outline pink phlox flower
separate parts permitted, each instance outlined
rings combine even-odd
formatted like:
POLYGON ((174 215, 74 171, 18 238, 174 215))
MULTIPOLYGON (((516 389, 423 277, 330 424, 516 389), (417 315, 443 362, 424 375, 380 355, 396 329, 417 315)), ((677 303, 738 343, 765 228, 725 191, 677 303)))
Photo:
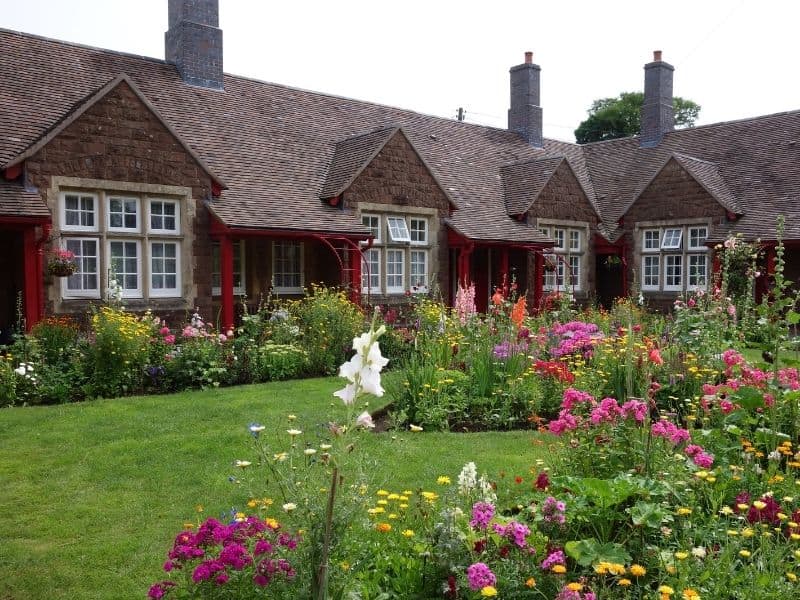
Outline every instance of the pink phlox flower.
POLYGON ((590 416, 590 421, 595 425, 605 422, 614 423, 617 417, 624 415, 622 409, 614 398, 607 397, 601 400, 600 404, 593 409, 590 416))
POLYGON ((733 349, 728 349, 723 352, 722 357, 725 364, 730 367, 744 363, 744 358, 742 354, 733 349))
POLYGON ((483 502, 477 502, 473 505, 472 512, 472 518, 470 522, 470 527, 479 529, 486 530, 490 521, 493 517, 495 513, 495 507, 491 503, 483 502))
POLYGON ((246 566, 252 563, 252 559, 249 555, 247 550, 243 545, 236 543, 225 546, 219 555, 219 561, 225 565, 229 566, 236 570, 241 570, 246 566))
POLYGON ((689 441, 691 437, 688 430, 677 427, 674 423, 667 421, 658 421, 651 426, 651 431, 652 435, 668 439, 675 445, 680 444, 678 443, 689 441))
POLYGON ((496 576, 485 563, 474 563, 467 568, 467 576, 470 588, 474 591, 478 591, 487 586, 494 586, 496 582, 496 576))
POLYGON ((556 435, 560 435, 566 431, 576 430, 580 423, 579 419, 568 410, 566 409, 562 409, 559 414, 558 418, 549 422, 548 424, 548 428, 550 432, 556 435))
POLYGON ((585 403, 591 405, 595 405, 595 398, 590 394, 571 387, 563 391, 561 409, 572 410, 576 404, 585 403))
POLYGON ((703 469, 707 469, 713 467, 714 456, 703 451, 696 454, 692 457, 693 462, 699 467, 703 469))
POLYGON ((540 565, 542 569, 547 570, 551 569, 555 565, 566 565, 566 558, 564 552, 561 550, 557 550, 550 553, 543 561, 540 565))
POLYGON ((639 424, 643 423, 648 411, 648 407, 646 403, 642 401, 631 399, 624 403, 621 408, 622 413, 625 418, 632 418, 639 424))

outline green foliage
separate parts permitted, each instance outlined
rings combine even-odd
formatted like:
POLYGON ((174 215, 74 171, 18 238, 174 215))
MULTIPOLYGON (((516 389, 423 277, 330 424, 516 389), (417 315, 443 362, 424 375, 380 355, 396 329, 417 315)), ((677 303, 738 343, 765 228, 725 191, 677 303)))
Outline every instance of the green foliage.
POLYGON ((91 397, 112 397, 131 393, 141 389, 144 381, 144 370, 148 361, 150 341, 154 334, 154 324, 149 315, 139 318, 120 309, 104 306, 92 314, 91 325, 93 339, 84 346, 85 353, 83 363, 86 380, 86 394, 91 397))
POLYGON ((183 341, 170 360, 166 361, 164 365, 165 374, 164 378, 167 389, 178 390, 196 387, 202 388, 219 386, 225 380, 227 373, 227 367, 225 346, 214 337, 198 336, 183 341))
POLYGON ((12 405, 16 402, 16 397, 17 377, 13 370, 10 360, 5 357, 0 357, 0 407, 12 405))
POLYGON ((292 344, 278 344, 267 342, 256 348, 257 357, 253 361, 255 366, 254 371, 256 376, 254 380, 259 382, 289 379, 295 378, 306 371, 307 355, 305 351, 292 344))
POLYGON ((352 339, 360 333, 365 323, 365 318, 359 307, 351 302, 344 291, 314 285, 309 294, 299 300, 288 303, 288 313, 301 328, 300 346, 307 352, 309 373, 317 375, 334 374, 352 352, 352 339))
POLYGON ((42 359, 50 365, 57 365, 69 361, 74 351, 79 338, 79 329, 77 325, 71 318, 63 316, 51 316, 40 321, 31 329, 30 336, 37 340, 41 354, 42 359))
MULTIPOLYGON (((624 92, 615 98, 606 98, 595 100, 589 109, 589 117, 581 123, 575 131, 576 143, 585 143, 601 141, 638 135, 641 128, 641 111, 644 101, 644 94, 640 92, 624 92)), ((677 97, 673 97, 673 103, 675 118, 675 126, 679 128, 693 126, 698 117, 701 107, 692 101, 677 97)))

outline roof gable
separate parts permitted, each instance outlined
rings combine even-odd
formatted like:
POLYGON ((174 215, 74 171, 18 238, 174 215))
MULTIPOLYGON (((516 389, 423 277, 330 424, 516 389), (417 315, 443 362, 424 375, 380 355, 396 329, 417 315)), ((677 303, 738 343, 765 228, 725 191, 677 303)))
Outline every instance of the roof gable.
POLYGON ((545 158, 511 165, 506 165, 501 168, 501 173, 506 210, 509 215, 515 216, 524 214, 529 210, 561 164, 566 160, 563 156, 545 158))
POLYGON ((743 214, 742 207, 730 190, 727 184, 719 172, 718 166, 714 163, 683 154, 674 152, 667 157, 653 175, 639 189, 623 212, 623 217, 630 209, 648 190, 673 162, 684 171, 699 185, 719 204, 729 212, 738 215, 743 214))
POLYGON ((3 166, 4 170, 19 164, 37 153, 78 119, 120 85, 127 85, 133 93, 174 138, 178 143, 215 182, 223 189, 227 187, 221 179, 214 174, 211 170, 175 129, 167 122, 134 82, 124 73, 120 73, 81 103, 24 150, 15 156, 3 166))

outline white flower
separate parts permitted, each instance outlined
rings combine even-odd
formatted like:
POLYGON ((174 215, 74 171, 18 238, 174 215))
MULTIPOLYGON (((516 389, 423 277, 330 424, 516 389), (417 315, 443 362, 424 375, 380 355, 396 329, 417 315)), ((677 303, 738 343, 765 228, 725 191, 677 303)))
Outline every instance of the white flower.
POLYGON ((292 437, 294 437, 302 434, 302 431, 297 429, 290 429, 286 432, 292 437))
POLYGON ((320 450, 321 449, 324 451, 330 450, 332 446, 331 444, 321 444, 320 446, 320 450))
POLYGON ((360 373, 360 378, 361 386, 364 392, 372 394, 378 397, 383 397, 385 389, 381 385, 380 373, 370 368, 363 368, 360 373))
POLYGON ((343 389, 336 391, 333 395, 342 399, 343 403, 348 406, 352 405, 354 402, 357 390, 356 384, 351 383, 346 385, 343 389))
POLYGON ((259 433, 265 430, 265 426, 264 425, 256 424, 254 423, 249 426, 249 431, 252 433, 259 433))
POLYGON ((365 411, 358 416, 356 420, 356 424, 362 427, 367 428, 374 428, 375 425, 369 412, 365 411))
POLYGON ((18 367, 19 368, 14 369, 14 372, 19 375, 23 377, 26 373, 26 370, 24 364, 23 364, 18 367))
POLYGON ((707 554, 706 549, 703 547, 693 547, 691 551, 691 553, 694 557, 699 558, 705 558, 707 554))
POLYGON ((476 486, 477 480, 477 469, 474 462, 469 462, 463 467, 461 472, 458 477, 458 484, 460 493, 467 494, 476 486))
POLYGON ((283 510, 288 513, 296 509, 297 505, 294 503, 289 502, 282 505, 283 510))
POLYGON ((253 464, 249 461, 243 460, 236 460, 234 465, 238 467, 243 469, 253 464))
POLYGON ((423 431, 423 427, 414 424, 410 424, 409 428, 411 432, 419 432, 423 431))
POLYGON ((316 454, 317 450, 313 448, 307 448, 304 450, 304 454, 307 456, 311 456, 315 454, 316 454))
POLYGON ((771 452, 768 455, 768 459, 773 461, 777 461, 781 460, 781 455, 779 451, 776 450, 771 452))

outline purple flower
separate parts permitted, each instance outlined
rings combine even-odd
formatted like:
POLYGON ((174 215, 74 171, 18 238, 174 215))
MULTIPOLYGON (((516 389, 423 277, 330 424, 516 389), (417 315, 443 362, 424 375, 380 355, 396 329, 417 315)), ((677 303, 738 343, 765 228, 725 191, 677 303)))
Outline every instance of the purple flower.
POLYGON ((542 506, 542 513, 545 522, 561 524, 564 524, 565 520, 564 514, 566 506, 564 502, 556 500, 553 496, 548 496, 545 500, 542 506))
POLYGON ((558 550, 549 554, 544 560, 541 564, 541 568, 545 570, 549 570, 556 565, 565 565, 566 561, 565 555, 562 550, 558 550))
POLYGON ((486 530, 490 521, 494 515, 495 511, 495 508, 492 504, 484 502, 477 502, 473 505, 472 514, 472 518, 470 522, 470 527, 479 529, 486 530))
POLYGON ((485 563, 474 563, 467 568, 467 573, 470 589, 476 591, 488 586, 494 586, 496 582, 496 576, 485 563))

